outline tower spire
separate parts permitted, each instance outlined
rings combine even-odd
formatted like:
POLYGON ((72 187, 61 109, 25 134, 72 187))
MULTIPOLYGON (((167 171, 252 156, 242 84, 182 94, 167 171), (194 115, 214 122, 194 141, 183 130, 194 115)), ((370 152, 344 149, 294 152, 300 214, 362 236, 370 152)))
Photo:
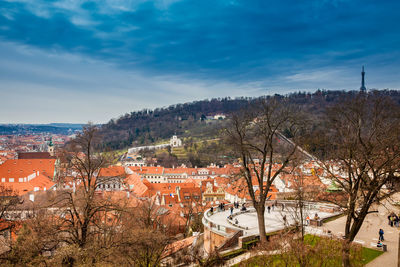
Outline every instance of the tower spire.
POLYGON ((364 66, 362 66, 362 70, 361 74, 362 78, 360 90, 362 92, 366 92, 365 81, 365 75, 364 66))

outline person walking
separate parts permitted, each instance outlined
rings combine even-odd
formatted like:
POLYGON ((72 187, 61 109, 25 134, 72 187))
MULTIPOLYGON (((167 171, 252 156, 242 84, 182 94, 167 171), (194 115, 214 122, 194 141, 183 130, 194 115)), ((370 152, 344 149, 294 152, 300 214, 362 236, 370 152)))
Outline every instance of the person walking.
POLYGON ((233 205, 230 209, 230 213, 232 216, 233 213, 233 209, 234 211, 233 205))
POLYGON ((379 241, 384 241, 384 233, 383 229, 379 229, 379 241))
POLYGON ((271 207, 269 206, 267 207, 268 213, 270 213, 271 207))

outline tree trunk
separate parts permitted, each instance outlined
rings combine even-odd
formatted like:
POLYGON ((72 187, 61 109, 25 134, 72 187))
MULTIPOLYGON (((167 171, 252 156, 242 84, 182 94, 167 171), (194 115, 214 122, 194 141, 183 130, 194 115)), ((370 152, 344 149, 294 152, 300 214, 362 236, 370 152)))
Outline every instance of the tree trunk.
POLYGON ((304 207, 303 198, 301 197, 299 205, 300 211, 300 219, 301 235, 301 241, 304 242, 304 222, 303 217, 304 209, 303 211, 304 207))
POLYGON ((82 248, 85 247, 87 239, 87 234, 88 228, 86 224, 84 224, 81 228, 81 238, 79 246, 82 248))
POLYGON ((345 267, 349 267, 351 266, 350 261, 350 250, 351 242, 350 242, 347 240, 345 240, 343 244, 342 253, 342 266, 345 267))
POLYGON ((265 244, 267 242, 265 226, 265 220, 264 215, 265 211, 265 207, 263 203, 261 203, 256 207, 258 222, 259 232, 260 236, 260 240, 261 244, 265 244))

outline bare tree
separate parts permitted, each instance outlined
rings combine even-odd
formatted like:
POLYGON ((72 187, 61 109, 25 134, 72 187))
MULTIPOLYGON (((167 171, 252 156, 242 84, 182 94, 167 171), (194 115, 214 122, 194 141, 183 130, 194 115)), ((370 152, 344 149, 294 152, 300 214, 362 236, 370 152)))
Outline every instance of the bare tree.
POLYGON ((58 229, 54 227, 56 218, 44 210, 31 211, 35 216, 23 222, 22 227, 19 229, 17 238, 10 240, 9 249, 0 256, 0 262, 2 266, 9 264, 15 266, 45 266, 47 258, 45 255, 53 253, 55 249, 57 249, 59 245, 58 238, 56 237, 58 233, 58 229))
POLYGON ((72 172, 73 182, 72 180, 74 190, 64 190, 60 202, 67 203, 61 209, 65 212, 60 220, 65 233, 65 242, 71 244, 75 244, 81 247, 85 247, 90 236, 97 234, 95 230, 95 222, 106 210, 110 208, 110 203, 101 198, 95 193, 98 186, 103 181, 99 181, 98 177, 101 169, 107 166, 109 160, 103 154, 96 150, 97 140, 98 142, 97 129, 94 125, 88 125, 83 130, 82 134, 79 134, 67 147, 64 158, 67 160, 69 168, 72 172))
POLYGON ((114 251, 115 256, 111 257, 117 264, 132 266, 159 266, 167 246, 174 239, 169 235, 170 229, 163 219, 165 214, 160 206, 156 205, 154 200, 148 199, 143 201, 137 206, 133 208, 127 209, 122 213, 122 217, 120 225, 115 237, 117 241, 114 251))
POLYGON ((200 191, 196 193, 191 192, 184 195, 183 194, 183 199, 182 199, 180 204, 182 209, 181 210, 186 221, 185 226, 185 235, 186 237, 188 233, 189 235, 189 230, 195 228, 195 230, 200 230, 202 226, 202 222, 201 221, 203 216, 202 216, 205 209, 205 205, 203 204, 201 195, 201 191, 200 191))
POLYGON ((329 143, 327 144, 330 154, 322 163, 324 169, 331 179, 338 184, 346 196, 345 201, 336 201, 345 211, 347 216, 346 220, 344 237, 346 242, 343 248, 343 266, 350 266, 350 244, 355 238, 368 214, 375 211, 371 210, 371 206, 394 192, 385 186, 391 179, 398 178, 400 167, 400 115, 399 106, 386 98, 373 93, 368 95, 362 94, 340 103, 328 110, 329 127, 327 131, 329 143))
POLYGON ((13 209, 19 202, 20 200, 17 193, 10 187, 5 186, 0 184, 0 220, 2 219, 6 219, 7 217, 7 213, 13 209))
POLYGON ((276 177, 278 177, 296 156, 297 145, 285 143, 281 134, 284 131, 290 133, 291 137, 296 137, 301 125, 298 112, 284 100, 278 100, 273 98, 260 100, 253 108, 234 115, 231 119, 231 126, 226 130, 228 145, 240 156, 242 163, 242 175, 246 181, 249 194, 257 213, 259 230, 261 243, 267 242, 266 236, 264 215, 265 211, 265 204, 269 190, 276 177), (280 163, 279 167, 273 170, 275 163, 280 163), (255 187, 254 180, 258 185, 258 191, 255 187))

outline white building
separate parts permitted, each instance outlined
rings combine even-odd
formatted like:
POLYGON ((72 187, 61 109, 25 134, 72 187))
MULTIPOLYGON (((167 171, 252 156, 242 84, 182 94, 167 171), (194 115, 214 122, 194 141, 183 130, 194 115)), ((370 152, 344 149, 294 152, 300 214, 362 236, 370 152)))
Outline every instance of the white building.
POLYGON ((217 120, 222 120, 226 118, 227 117, 223 114, 216 114, 215 116, 214 114, 214 119, 217 120))
POLYGON ((179 139, 175 134, 170 140, 170 146, 173 147, 178 147, 182 146, 182 142, 181 139, 179 139))

